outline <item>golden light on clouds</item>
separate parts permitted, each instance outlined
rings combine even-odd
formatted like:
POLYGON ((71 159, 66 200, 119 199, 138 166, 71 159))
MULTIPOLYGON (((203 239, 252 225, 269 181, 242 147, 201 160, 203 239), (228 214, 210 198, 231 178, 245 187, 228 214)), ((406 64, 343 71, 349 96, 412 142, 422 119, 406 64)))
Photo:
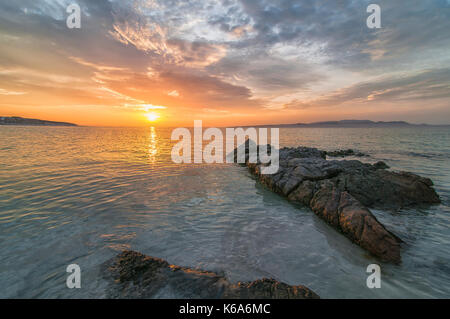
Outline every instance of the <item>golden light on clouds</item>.
POLYGON ((146 111, 158 109, 166 109, 166 107, 165 106, 155 105, 149 104, 145 104, 141 106, 146 110, 146 111))

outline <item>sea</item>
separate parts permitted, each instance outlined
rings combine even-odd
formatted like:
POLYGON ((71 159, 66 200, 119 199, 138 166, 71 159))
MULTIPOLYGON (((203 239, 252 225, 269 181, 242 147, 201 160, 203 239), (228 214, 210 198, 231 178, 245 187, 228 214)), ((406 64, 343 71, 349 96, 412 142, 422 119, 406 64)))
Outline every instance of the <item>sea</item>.
MULTIPOLYGON (((171 129, 157 127, 127 128, 23 126, 0 126, 0 298, 106 298, 110 288, 101 270, 102 264, 122 251, 131 249, 152 256, 165 259, 172 264, 217 272, 232 282, 271 278, 293 285, 305 285, 324 298, 450 298, 450 127, 318 128, 280 128, 280 147, 307 146, 329 151, 350 148, 370 155, 357 160, 369 162, 384 161, 395 171, 409 171, 432 179, 442 202, 438 205, 391 211, 372 210, 373 214, 391 231, 404 240, 401 265, 383 264, 316 216, 310 209, 291 203, 263 186, 251 176, 245 167, 233 164, 175 164, 171 159, 171 129), (78 264, 81 271, 81 289, 69 289, 66 284, 69 264, 78 264), (381 266, 381 288, 367 288, 368 268, 373 263, 381 266)), ((176 290, 160 298, 177 298, 176 290)))

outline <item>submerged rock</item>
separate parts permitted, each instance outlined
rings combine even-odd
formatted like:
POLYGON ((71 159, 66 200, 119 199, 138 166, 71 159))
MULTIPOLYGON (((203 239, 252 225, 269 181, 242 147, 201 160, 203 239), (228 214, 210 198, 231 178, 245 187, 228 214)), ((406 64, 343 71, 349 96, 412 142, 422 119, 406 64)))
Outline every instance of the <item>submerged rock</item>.
POLYGON ((107 298, 210 298, 214 299, 223 298, 260 299, 274 299, 278 298, 289 299, 315 299, 320 297, 309 289, 301 285, 291 286, 272 279, 264 279, 248 282, 232 284, 224 277, 215 273, 172 265, 164 260, 148 256, 132 251, 124 251, 104 264, 102 270, 104 278, 108 280, 109 286, 107 298))
MULTIPOLYGON (((279 150, 279 169, 277 173, 269 175, 260 175, 262 163, 248 163, 248 154, 246 158, 246 164, 249 169, 260 181, 275 192, 285 196, 290 200, 310 207, 314 213, 345 235, 351 240, 383 261, 397 263, 401 262, 400 249, 401 240, 385 228, 370 211, 367 207, 395 210, 408 206, 439 203, 440 199, 433 188, 432 180, 407 172, 393 172, 385 169, 389 167, 384 162, 379 162, 373 165, 354 160, 326 160, 325 152, 313 148, 300 147, 296 148, 284 148, 279 150)), ((239 147, 245 147, 246 155, 249 151, 249 140, 239 147)))

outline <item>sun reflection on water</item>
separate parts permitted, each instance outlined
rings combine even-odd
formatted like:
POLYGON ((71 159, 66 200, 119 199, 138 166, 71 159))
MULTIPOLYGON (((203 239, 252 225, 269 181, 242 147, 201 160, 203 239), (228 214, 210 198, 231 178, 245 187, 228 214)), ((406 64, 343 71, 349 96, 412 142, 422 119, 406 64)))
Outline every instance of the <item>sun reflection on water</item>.
POLYGON ((155 127, 152 126, 150 129, 149 141, 148 152, 149 160, 151 163, 155 163, 156 161, 156 156, 158 152, 157 141, 157 136, 155 127))

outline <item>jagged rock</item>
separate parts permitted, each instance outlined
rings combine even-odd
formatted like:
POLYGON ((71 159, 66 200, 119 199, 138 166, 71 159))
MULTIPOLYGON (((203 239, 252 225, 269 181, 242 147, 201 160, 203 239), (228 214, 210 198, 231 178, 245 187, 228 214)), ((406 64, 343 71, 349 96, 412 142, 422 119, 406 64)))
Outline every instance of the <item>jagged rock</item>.
POLYGON ((401 262, 400 249, 401 240, 386 229, 371 213, 368 209, 346 191, 341 191, 335 188, 332 182, 326 181, 319 190, 315 194, 311 201, 311 208, 317 215, 326 221, 335 228, 339 230, 351 240, 374 255, 378 257, 383 261, 397 263, 401 262))
POLYGON ((377 163, 373 164, 373 167, 376 169, 386 169, 390 168, 386 163, 382 161, 378 161, 377 163))
POLYGON ((376 208, 393 210, 397 210, 404 207, 409 207, 422 204, 435 204, 440 202, 438 195, 432 187, 433 184, 431 180, 408 172, 395 172, 372 167, 367 170, 346 172, 337 177, 336 182, 366 206, 376 208))
MULTIPOLYGON (((249 163, 246 155, 248 168, 259 180, 273 191, 285 196, 290 200, 310 207, 314 213, 345 235, 351 240, 383 261, 397 263, 401 262, 400 251, 401 240, 385 228, 374 216, 367 207, 395 210, 408 206, 439 203, 440 199, 432 187, 433 183, 430 179, 406 172, 396 172, 385 170, 389 167, 383 162, 379 162, 373 165, 355 160, 326 160, 325 152, 313 148, 300 147, 296 148, 284 148, 280 150, 279 169, 277 173, 270 175, 261 175, 260 163, 249 163)), ((247 140, 245 144, 241 145, 248 152, 250 141, 247 140)))
POLYGON ((317 148, 302 147, 290 148, 286 147, 281 149, 280 150, 280 158, 310 158, 314 157, 326 159, 327 152, 316 149, 317 148))
POLYGON ((162 297, 185 298, 231 298, 254 299, 258 298, 271 299, 281 298, 286 299, 311 299, 320 297, 309 289, 301 285, 291 286, 272 279, 264 279, 248 282, 232 284, 224 277, 215 273, 172 265, 161 259, 148 256, 132 251, 124 251, 104 264, 102 271, 104 277, 109 283, 108 298, 155 298, 162 297))
POLYGON ((352 149, 348 149, 346 150, 339 150, 326 152, 326 155, 332 157, 344 157, 349 156, 362 157, 369 156, 361 152, 356 152, 352 149))
POLYGON ((295 286, 291 286, 281 282, 271 279, 265 279, 267 278, 250 282, 246 282, 228 286, 223 295, 222 298, 229 299, 317 299, 320 297, 309 289, 301 285, 295 286))

